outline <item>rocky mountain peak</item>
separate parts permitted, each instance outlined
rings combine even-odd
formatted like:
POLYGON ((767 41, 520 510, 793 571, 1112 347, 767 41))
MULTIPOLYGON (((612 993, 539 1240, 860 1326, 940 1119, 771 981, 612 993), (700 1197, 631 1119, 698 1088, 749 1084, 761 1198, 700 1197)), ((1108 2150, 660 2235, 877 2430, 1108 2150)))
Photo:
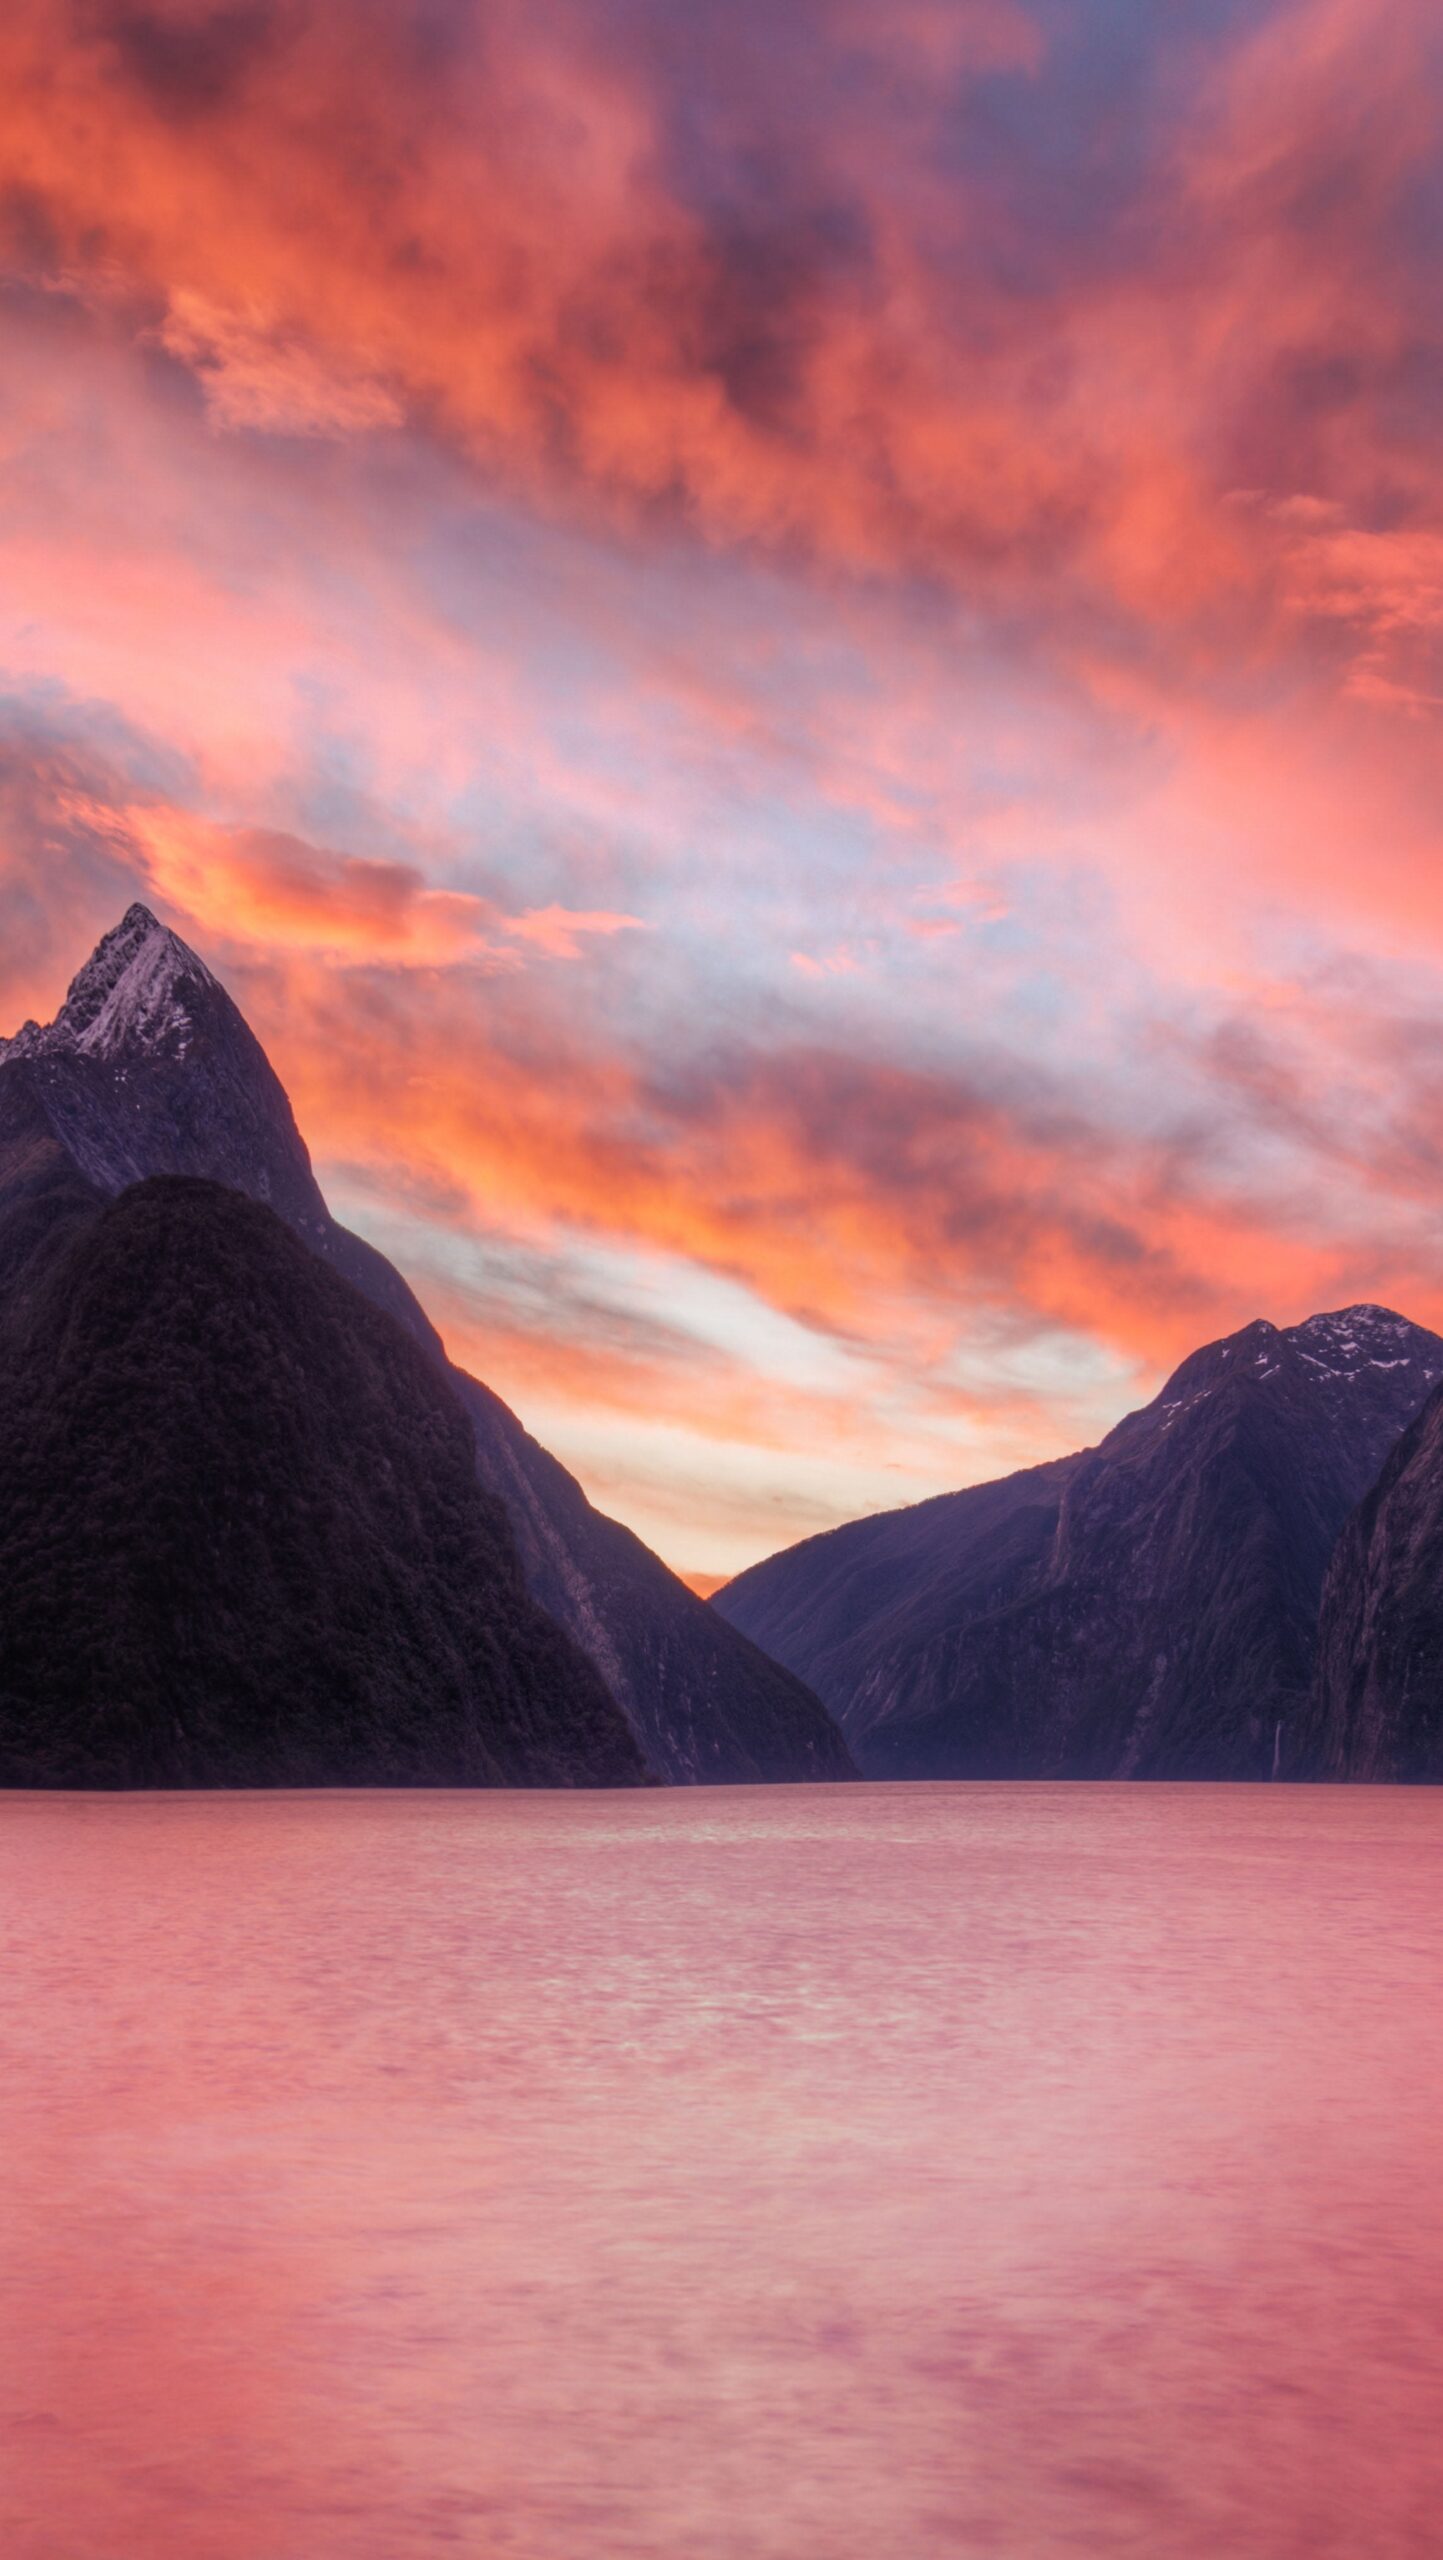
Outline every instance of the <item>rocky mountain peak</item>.
POLYGON ((1341 1310, 1313 1315, 1297 1325, 1281 1327, 1259 1318, 1231 1335, 1199 1349, 1181 1363, 1146 1414, 1167 1418, 1232 1382, 1253 1387, 1279 1384, 1279 1392, 1312 1388, 1330 1397, 1340 1383, 1368 1383, 1377 1388, 1393 1378, 1418 1401, 1443 1373, 1443 1354, 1437 1337, 1386 1307, 1366 1302, 1341 1310))
POLYGON ((64 1004, 50 1025, 28 1024, 0 1050, 0 1075, 14 1116, 22 1095, 31 1113, 39 1112, 84 1179, 106 1199, 153 1176, 178 1174, 215 1180, 271 1205, 312 1240, 321 1232, 326 1212, 283 1089, 236 1006, 197 954, 139 902, 102 939, 70 985, 64 1004))
POLYGON ((67 1053, 111 1060, 124 1051, 184 1057, 194 1032, 196 998, 217 992, 217 983, 195 953, 142 904, 136 903, 101 941, 71 983, 64 1003, 51 1025, 26 1024, 12 1040, 0 1042, 0 1058, 38 1058, 67 1053))
POLYGON ((1433 1338, 1395 1312, 1367 1301, 1340 1311, 1312 1316, 1299 1326, 1287 1329, 1284 1338, 1307 1364, 1331 1375, 1349 1375, 1365 1368, 1390 1370, 1421 1363, 1425 1374, 1433 1378, 1439 1371, 1427 1361, 1433 1338))

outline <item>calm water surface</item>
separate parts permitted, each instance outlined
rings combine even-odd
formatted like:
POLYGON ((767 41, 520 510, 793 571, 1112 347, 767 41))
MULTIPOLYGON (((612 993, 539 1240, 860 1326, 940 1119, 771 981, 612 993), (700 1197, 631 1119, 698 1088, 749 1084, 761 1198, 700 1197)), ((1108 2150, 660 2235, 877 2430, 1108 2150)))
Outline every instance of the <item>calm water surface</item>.
POLYGON ((0 1799, 0 2347, 4 2437, 0 2547, 11 2560, 954 2560, 1136 2554, 1151 2560, 1388 2560, 1443 2551, 1443 1793, 969 1786, 552 1797, 0 1799))

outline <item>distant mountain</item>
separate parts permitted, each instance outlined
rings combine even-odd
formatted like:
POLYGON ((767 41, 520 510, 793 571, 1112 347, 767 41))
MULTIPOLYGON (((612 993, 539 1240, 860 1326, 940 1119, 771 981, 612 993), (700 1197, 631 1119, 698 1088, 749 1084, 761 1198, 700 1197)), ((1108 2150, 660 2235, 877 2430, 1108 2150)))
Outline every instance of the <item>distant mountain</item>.
POLYGON ((811 1539, 741 1574, 710 1605, 810 1682, 835 1714, 865 1775, 884 1777, 1037 1776, 1192 1778, 1268 1777, 1306 1749, 1317 1608, 1331 1550, 1345 1521, 1443 1373, 1443 1340, 1379 1307, 1360 1306, 1282 1330, 1262 1321, 1189 1357, 1152 1404, 1122 1421, 1096 1449, 811 1539))
POLYGON ((527 1594, 504 1510, 476 1482, 469 1426, 445 1380, 404 1330, 313 1257, 272 1212, 221 1186, 165 1177, 84 1211, 72 1194, 64 1237, 0 1318, 0 1786, 618 1785, 642 1781, 642 1760, 629 1727, 592 1665, 527 1594))
POLYGON ((1440 1388, 1395 1448, 1375 1485, 1346 1524, 1335 1549, 1323 1593, 1310 1727, 1299 1749, 1300 1775, 1391 1782, 1443 1781, 1443 1393, 1440 1388))
POLYGON ((530 1591, 592 1660, 625 1713, 650 1768, 675 1782, 832 1778, 854 1774, 841 1737, 811 1691, 698 1601, 632 1534, 593 1509, 577 1484, 487 1388, 447 1365, 440 1341, 404 1280, 382 1256, 331 1219, 283 1089, 232 999, 195 953, 142 906, 133 907, 80 971, 53 1025, 29 1025, 0 1048, 0 1289, 33 1287, 87 1205, 159 1175, 191 1176, 222 1184, 272 1208, 319 1259, 405 1327, 462 1402, 472 1428, 479 1482, 506 1506, 530 1591))

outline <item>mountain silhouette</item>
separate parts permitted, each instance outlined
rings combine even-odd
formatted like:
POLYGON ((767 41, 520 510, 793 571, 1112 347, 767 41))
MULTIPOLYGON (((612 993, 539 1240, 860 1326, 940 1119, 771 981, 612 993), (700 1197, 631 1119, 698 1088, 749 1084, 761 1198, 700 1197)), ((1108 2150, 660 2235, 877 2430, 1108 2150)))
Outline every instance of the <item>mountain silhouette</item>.
POLYGON ((1330 1554, 1346 1521, 1443 1373, 1443 1340, 1387 1310, 1365 1304, 1281 1330, 1262 1320, 1189 1356, 1151 1404, 1124 1419, 1095 1449, 812 1538, 737 1576, 710 1604, 809 1681, 836 1715, 864 1774, 875 1776, 1254 1778, 1287 1773, 1311 1747, 1309 1699, 1319 1602, 1330 1554))
POLYGON ((811 1690, 695 1597, 632 1533, 593 1508, 578 1484, 487 1387, 448 1364, 440 1340, 406 1282, 383 1256, 331 1218, 284 1090, 235 1003, 198 955, 142 905, 133 906, 80 970, 55 1021, 0 1041, 0 1287, 16 1324, 44 1297, 51 1277, 97 1208, 158 1177, 183 1177, 221 1186, 269 1209, 329 1271, 402 1327, 468 1419, 479 1486, 504 1506, 529 1594, 585 1655, 621 1709, 649 1769, 675 1782, 820 1779, 853 1774, 841 1736, 811 1690))

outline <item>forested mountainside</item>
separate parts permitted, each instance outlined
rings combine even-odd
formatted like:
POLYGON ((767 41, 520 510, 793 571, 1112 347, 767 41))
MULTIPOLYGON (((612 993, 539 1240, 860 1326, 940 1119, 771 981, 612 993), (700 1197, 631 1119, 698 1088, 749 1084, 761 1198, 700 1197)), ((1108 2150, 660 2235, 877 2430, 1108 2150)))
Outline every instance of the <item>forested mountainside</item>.
POLYGON ((76 1187, 0 1315, 0 1785, 77 1787, 611 1785, 641 1782, 644 1768, 630 1729, 593 1667, 526 1593, 504 1510, 476 1482, 469 1426, 453 1393, 402 1328, 306 1251, 277 1216, 231 1190, 185 1178, 156 1178, 87 1208, 76 1187))

